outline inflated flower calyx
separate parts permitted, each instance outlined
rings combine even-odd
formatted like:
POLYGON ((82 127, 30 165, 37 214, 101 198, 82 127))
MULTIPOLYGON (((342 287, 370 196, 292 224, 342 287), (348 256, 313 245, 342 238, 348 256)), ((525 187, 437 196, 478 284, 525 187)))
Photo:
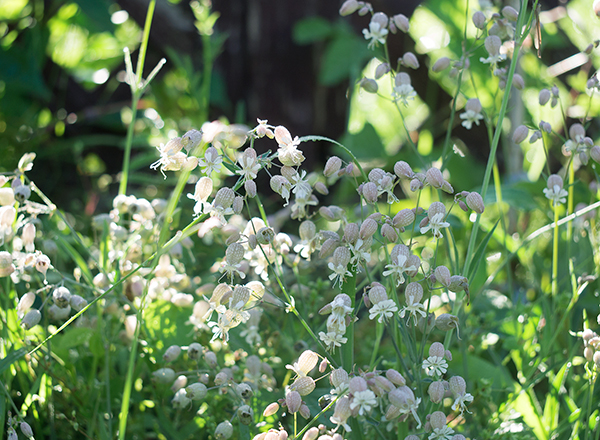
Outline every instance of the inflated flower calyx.
POLYGON ((53 291, 53 300, 56 305, 61 308, 65 308, 71 304, 69 304, 71 297, 71 293, 66 287, 62 286, 63 287, 59 287, 53 291))
POLYGON ((251 386, 247 383, 241 383, 236 386, 236 393, 245 400, 250 399, 253 395, 253 390, 251 386))
POLYGON ((153 378, 156 382, 165 384, 169 384, 173 382, 175 378, 175 372, 173 369, 169 368, 163 368, 156 370, 153 374, 153 378))
POLYGON ((427 391, 431 401, 436 404, 441 402, 444 397, 445 393, 445 389, 444 385, 442 381, 435 381, 430 384, 427 391))
POLYGON ((14 189, 14 197, 16 201, 22 204, 24 201, 28 200, 31 195, 31 190, 29 186, 27 185, 20 185, 15 188, 14 189))
POLYGON ((0 251, 0 278, 5 277, 11 274, 16 269, 12 262, 12 254, 6 251, 0 251))
POLYGON ((309 394, 314 390, 316 385, 314 379, 305 375, 304 377, 298 377, 290 387, 292 389, 298 392, 300 396, 305 396, 309 394))
POLYGON ((31 309, 26 313, 21 322, 21 326, 26 330, 30 329, 37 325, 40 321, 42 316, 40 311, 37 309, 31 309))
POLYGON ((447 314, 441 314, 436 318, 435 323, 435 327, 443 331, 448 331, 453 329, 457 329, 457 334, 458 336, 459 322, 457 317, 453 315, 447 314))
POLYGON ((186 395, 189 399, 194 400, 200 400, 204 399, 208 391, 206 386, 202 383, 198 382, 187 386, 185 389, 186 395))
POLYGON ((169 347, 168 348, 163 355, 163 360, 166 362, 171 362, 177 359, 179 356, 181 352, 181 347, 177 345, 173 345, 169 347))
POLYGON ((257 242, 262 245, 266 245, 272 242, 274 237, 275 237, 275 233, 273 229, 268 227, 263 227, 257 231, 256 236, 257 242))
POLYGON ((266 417, 268 417, 277 413, 279 409, 279 405, 277 402, 273 402, 267 406, 263 412, 263 416, 266 417))
POLYGON ((215 430, 214 436, 216 440, 226 440, 232 437, 234 430, 233 426, 230 421, 225 421, 218 424, 215 430))
POLYGON ((476 192, 470 192, 466 198, 466 203, 468 207, 478 214, 482 214, 485 210, 485 206, 482 198, 480 194, 476 192))
POLYGON ((475 27, 480 30, 485 28, 487 19, 486 20, 485 14, 481 11, 476 11, 473 15, 472 20, 475 27))
POLYGON ((433 429, 440 429, 446 426, 446 415, 441 411, 434 411, 430 416, 429 421, 433 429))
POLYGON ((241 424, 246 425, 250 425, 253 421, 254 413, 252 409, 249 405, 243 405, 238 408, 237 414, 241 424))
POLYGON ((285 402, 286 400, 286 405, 289 413, 293 414, 299 411, 299 409, 301 405, 302 399, 300 394, 296 391, 291 391, 286 395, 285 402))
POLYGON ((523 142, 527 137, 529 134, 529 128, 524 125, 519 125, 515 130, 513 134, 513 138, 512 139, 515 144, 519 144, 523 142))
POLYGON ((362 78, 359 83, 359 87, 366 91, 367 92, 372 94, 376 94, 378 91, 378 86, 377 82, 373 79, 369 78, 362 78))

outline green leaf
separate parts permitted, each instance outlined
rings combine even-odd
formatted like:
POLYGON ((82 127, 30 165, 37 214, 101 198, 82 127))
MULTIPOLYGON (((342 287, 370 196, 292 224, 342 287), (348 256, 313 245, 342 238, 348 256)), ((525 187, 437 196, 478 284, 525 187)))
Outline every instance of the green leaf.
POLYGON ((28 350, 25 348, 21 348, 17 350, 10 352, 7 356, 0 360, 0 374, 2 373, 11 365, 26 354, 28 350))
POLYGON ((482 259, 483 259, 485 251, 490 240, 496 228, 500 221, 500 218, 491 230, 487 234, 479 245, 477 249, 472 258, 470 266, 469 274, 465 275, 467 279, 471 279, 474 274, 476 273, 482 259))
POLYGON ((375 129, 371 124, 365 123, 363 129, 359 132, 355 134, 345 134, 341 141, 358 159, 386 158, 385 150, 380 138, 375 129))
POLYGON ((322 17, 310 17, 299 21, 295 24, 292 33, 293 41, 297 44, 302 45, 306 45, 327 39, 332 33, 333 28, 331 23, 322 17))
POLYGON ((325 52, 319 75, 319 80, 321 84, 329 86, 335 85, 349 78, 358 76, 365 61, 369 58, 370 54, 363 41, 346 33, 342 33, 329 44, 325 52))

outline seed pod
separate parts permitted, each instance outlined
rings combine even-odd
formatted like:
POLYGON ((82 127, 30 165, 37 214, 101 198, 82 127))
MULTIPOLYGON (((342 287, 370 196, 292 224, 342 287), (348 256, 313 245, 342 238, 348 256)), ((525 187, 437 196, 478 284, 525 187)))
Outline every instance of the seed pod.
POLYGON ((252 409, 249 405, 243 405, 238 408, 237 414, 241 424, 246 425, 250 425, 253 421, 254 413, 252 409))
POLYGON ((65 308, 69 306, 69 302, 71 298, 71 293, 66 287, 62 286, 53 291, 53 300, 56 305, 61 308, 65 308))
POLYGON ((458 327, 458 317, 448 314, 441 314, 436 318, 435 325, 437 328, 443 331, 448 331, 458 327))
POLYGON ((266 245, 272 242, 275 236, 275 233, 273 229, 268 227, 263 227, 257 231, 256 237, 259 244, 264 245, 266 245))
POLYGON ((311 415, 310 410, 307 405, 306 406, 303 402, 300 407, 299 412, 302 417, 307 420, 309 419, 311 415))
POLYGON ((189 359, 194 360, 199 359, 199 357, 203 349, 202 345, 194 342, 189 345, 187 350, 189 359))

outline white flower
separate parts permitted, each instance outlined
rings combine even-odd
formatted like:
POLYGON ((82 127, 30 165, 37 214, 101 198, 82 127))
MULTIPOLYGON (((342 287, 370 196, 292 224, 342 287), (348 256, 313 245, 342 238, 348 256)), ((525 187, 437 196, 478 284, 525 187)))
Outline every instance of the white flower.
POLYGON ((349 407, 353 410, 358 407, 359 411, 358 410, 359 415, 363 415, 371 411, 372 407, 376 406, 377 402, 375 394, 370 390, 355 392, 349 407))
POLYGON ((555 185, 551 188, 544 188, 543 191, 545 195, 548 199, 552 201, 553 206, 557 206, 566 202, 566 197, 568 196, 568 192, 563 188, 562 189, 559 185, 555 185))
POLYGON ((470 130, 472 127, 473 122, 477 125, 479 125, 480 120, 484 119, 483 115, 480 113, 476 112, 472 110, 468 110, 461 114, 460 113, 460 118, 465 120, 461 123, 465 128, 470 130))
POLYGON ((327 349, 333 351, 335 347, 339 347, 347 342, 347 338, 343 337, 343 335, 333 332, 323 333, 325 332, 319 332, 319 337, 326 345, 327 349))
POLYGON ((229 277, 231 284, 233 281, 234 275, 238 275, 241 279, 245 279, 246 274, 239 269, 242 267, 242 263, 235 264, 231 264, 224 260, 222 264, 218 271, 224 275, 221 278, 225 276, 229 277))
POLYGON ((435 238, 443 238, 443 236, 439 229, 445 228, 451 225, 447 222, 443 221, 444 217, 444 213, 437 213, 430 218, 429 223, 425 226, 420 228, 421 234, 424 234, 430 230, 432 230, 435 238))
POLYGON ((426 372, 428 376, 442 376, 447 370, 448 365, 446 361, 443 357, 434 356, 430 356, 423 361, 423 365, 422 367, 426 372))
POLYGON ((401 101, 407 107, 409 100, 414 100, 414 98, 417 94, 411 84, 402 84, 395 86, 393 91, 394 101, 401 101))
POLYGON ((377 318, 378 322, 382 323, 392 317, 394 313, 398 311, 398 308, 393 300, 389 299, 387 300, 381 301, 374 305, 369 310, 369 319, 372 320, 377 318))
POLYGON ((375 47, 376 43, 385 44, 385 40, 388 33, 388 29, 382 27, 380 23, 371 21, 369 25, 369 29, 363 29, 363 34, 366 40, 371 40, 368 45, 369 50, 375 47))
POLYGON ((451 408, 454 410, 460 409, 461 414, 461 416, 465 410, 469 413, 470 413, 466 407, 466 402, 472 402, 473 400, 473 396, 469 393, 465 393, 467 394, 462 394, 457 396, 451 408))
POLYGON ((454 431, 453 429, 448 426, 445 426, 441 428, 435 428, 428 438, 430 440, 449 440, 453 437, 454 431))
POLYGON ((480 57, 480 62, 484 63, 485 64, 490 64, 493 66, 506 59, 506 55, 504 54, 498 53, 494 55, 491 55, 487 58, 480 57))
POLYGON ((414 320, 415 325, 417 324, 418 320, 417 314, 424 318, 426 317, 426 312, 425 312, 423 304, 414 300, 413 296, 406 296, 407 305, 400 311, 400 317, 403 319, 408 311, 408 317, 412 316, 414 320))
POLYGON ((279 145, 278 154, 278 158, 284 165, 291 166, 296 166, 301 165, 302 161, 305 159, 301 151, 297 149, 298 146, 301 142, 297 135, 293 140, 290 133, 284 126, 277 126, 274 130, 275 138, 279 145))
POLYGON ((198 163, 203 173, 209 176, 214 172, 218 173, 221 169, 223 160, 221 156, 217 152, 216 148, 211 146, 205 152, 204 159, 199 159, 198 163))
POLYGON ((381 275, 386 276, 392 275, 396 280, 396 287, 400 286, 401 284, 405 282, 404 273, 408 271, 414 271, 418 269, 414 265, 408 266, 408 258, 404 255, 397 255, 397 260, 385 266, 386 270, 381 275))
POLYGON ((351 272, 347 270, 347 266, 339 264, 336 266, 332 261, 328 265, 329 269, 333 271, 333 273, 329 275, 329 279, 333 281, 333 287, 335 287, 338 283, 341 290, 342 285, 344 281, 347 276, 352 276, 351 272))

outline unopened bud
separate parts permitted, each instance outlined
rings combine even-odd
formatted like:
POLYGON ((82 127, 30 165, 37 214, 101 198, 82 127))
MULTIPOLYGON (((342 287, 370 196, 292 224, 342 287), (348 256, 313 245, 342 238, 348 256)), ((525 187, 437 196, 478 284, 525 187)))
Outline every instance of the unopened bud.
POLYGON ((408 67, 414 69, 418 69, 419 67, 419 63, 417 58, 412 52, 408 52, 403 55, 402 60, 403 64, 408 67))
POLYGON ((389 64, 385 63, 380 63, 377 67, 375 71, 375 76, 374 74, 375 79, 379 79, 389 72, 391 71, 389 64))
POLYGON ((445 393, 445 389, 442 381, 436 381, 431 383, 427 391, 431 401, 436 404, 441 402, 443 398, 445 393))
POLYGON ((362 194, 364 198, 367 203, 373 204, 377 202, 377 199, 378 193, 376 184, 372 182, 369 182, 365 183, 362 189, 362 194))
POLYGON ((486 24, 487 18, 486 20, 485 14, 481 11, 476 11, 473 15, 472 19, 474 24, 477 29, 484 29, 486 24))
POLYGON ((376 94, 378 90, 378 86, 377 82, 373 79, 367 78, 362 78, 359 83, 359 86, 364 90, 369 93, 376 94))
POLYGON ((301 405, 302 399, 300 394, 296 391, 292 391, 287 394, 287 395, 285 399, 288 410, 289 413, 293 414, 299 411, 299 409, 301 405))
POLYGON ((408 18, 404 15, 402 14, 398 14, 394 16, 393 15, 392 19, 396 27, 403 32, 406 33, 409 31, 410 26, 408 18))
POLYGON ((476 192, 470 192, 466 198, 466 203, 468 207, 478 214, 482 214, 484 212, 485 206, 482 198, 480 194, 476 192))
POLYGON ((539 104, 543 106, 549 101, 551 97, 551 91, 545 88, 539 92, 539 104))
POLYGON ((449 67, 450 63, 450 59, 447 57, 442 57, 437 60, 432 67, 432 71, 435 72, 440 72, 444 70, 449 67))
POLYGON ((35 326, 40 322, 41 318, 41 312, 37 309, 31 309, 26 313, 21 322, 21 326, 26 330, 28 330, 34 327, 35 326))
POLYGON ((502 10, 502 15, 509 20, 513 21, 517 21, 518 19, 518 11, 512 7, 510 6, 505 6, 502 10))
POLYGON ((279 405, 277 402, 273 402, 267 406, 263 412, 263 416, 266 417, 276 414, 279 409, 279 405))
POLYGON ((342 5, 340 8, 339 13, 342 16, 347 16, 352 14, 361 8, 363 6, 356 0, 346 0, 342 5))
POLYGON ((172 345, 167 349, 163 355, 163 360, 166 362, 171 362, 175 360, 180 355, 181 351, 181 350, 180 346, 176 345, 172 345))

